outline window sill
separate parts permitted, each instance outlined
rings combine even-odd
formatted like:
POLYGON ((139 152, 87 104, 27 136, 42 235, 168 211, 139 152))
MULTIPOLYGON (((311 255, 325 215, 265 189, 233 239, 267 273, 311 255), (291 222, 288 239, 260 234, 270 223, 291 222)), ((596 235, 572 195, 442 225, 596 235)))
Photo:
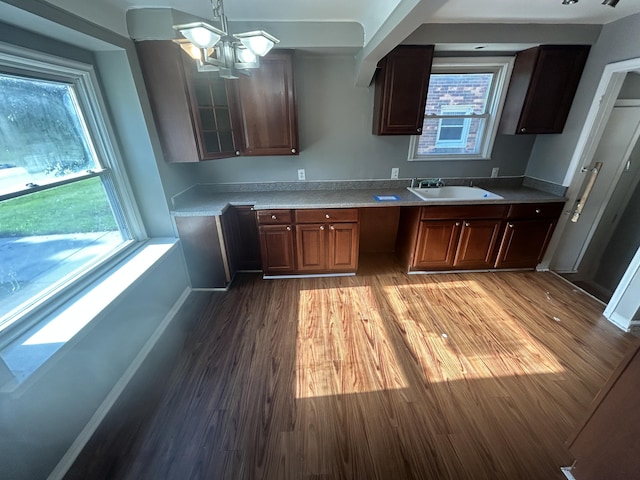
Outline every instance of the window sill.
POLYGON ((108 308, 172 249, 178 244, 175 238, 158 238, 146 242, 139 248, 124 262, 108 272, 90 287, 70 300, 62 308, 45 321, 40 323, 0 351, 0 393, 13 393, 19 388, 35 378, 45 370, 45 366, 51 364, 58 355, 81 339, 91 326, 108 308))

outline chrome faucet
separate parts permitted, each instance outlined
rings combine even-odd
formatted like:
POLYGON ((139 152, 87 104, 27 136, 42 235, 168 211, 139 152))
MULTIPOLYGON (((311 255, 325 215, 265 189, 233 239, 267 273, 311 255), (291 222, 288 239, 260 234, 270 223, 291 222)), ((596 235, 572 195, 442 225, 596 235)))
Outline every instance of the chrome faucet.
POLYGON ((418 188, 437 188, 445 186, 445 185, 444 181, 440 178, 437 178, 433 179, 425 179, 420 181, 418 185, 418 188))

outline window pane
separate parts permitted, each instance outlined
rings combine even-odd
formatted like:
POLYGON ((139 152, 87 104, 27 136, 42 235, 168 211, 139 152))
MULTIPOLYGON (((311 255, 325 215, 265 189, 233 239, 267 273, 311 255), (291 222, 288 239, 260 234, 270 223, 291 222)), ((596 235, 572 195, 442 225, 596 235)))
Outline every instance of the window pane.
POLYGON ((493 73, 444 74, 430 74, 430 79, 425 114, 432 114, 481 114, 485 113, 488 96, 494 75, 493 73), (465 106, 461 109, 450 108, 453 106, 465 106))
POLYGON ((82 118, 78 109, 73 90, 70 85, 5 75, 0 75, 0 90, 2 94, 0 105, 0 183, 0 194, 24 189, 27 183, 41 184, 57 180, 62 177, 100 168, 87 139, 82 118))
POLYGON ((483 118, 470 118, 460 119, 467 123, 462 125, 456 124, 447 126, 444 122, 450 119, 442 119, 426 118, 423 124, 423 130, 422 134, 419 138, 416 155, 418 156, 439 155, 458 155, 462 154, 471 155, 475 155, 479 154, 486 120, 483 118))
POLYGON ((0 331, 7 326, 10 320, 7 314, 18 306, 24 307, 50 290, 66 277, 96 262, 124 241, 120 232, 100 177, 95 177, 0 202, 0 331))

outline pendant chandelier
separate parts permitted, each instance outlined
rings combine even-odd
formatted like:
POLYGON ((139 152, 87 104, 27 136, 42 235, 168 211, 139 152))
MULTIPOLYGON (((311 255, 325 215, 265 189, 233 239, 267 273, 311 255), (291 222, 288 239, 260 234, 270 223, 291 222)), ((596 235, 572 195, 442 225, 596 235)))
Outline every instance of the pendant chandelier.
POLYGON ((262 30, 233 34, 228 33, 228 23, 225 14, 222 0, 211 0, 214 18, 220 23, 220 29, 205 22, 196 22, 172 26, 185 38, 175 40, 197 63, 198 71, 218 71, 221 78, 237 79, 239 74, 250 75, 250 69, 259 68, 259 57, 266 55, 279 40, 262 30))

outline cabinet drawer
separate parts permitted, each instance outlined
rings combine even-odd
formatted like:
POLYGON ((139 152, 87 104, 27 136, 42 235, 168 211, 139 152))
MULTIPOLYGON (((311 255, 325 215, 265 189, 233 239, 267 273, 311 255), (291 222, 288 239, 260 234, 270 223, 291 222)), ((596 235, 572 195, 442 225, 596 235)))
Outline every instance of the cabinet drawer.
POLYGON ((509 218, 558 218, 562 212, 564 205, 563 201, 560 203, 538 203, 514 204, 510 206, 507 216, 509 218))
POLYGON ((296 223, 317 223, 340 222, 358 222, 358 209, 344 208, 346 209, 319 209, 295 210, 295 217, 296 223))
POLYGON ((503 217, 508 207, 507 205, 453 205, 449 206, 443 205, 435 205, 433 206, 422 207, 421 212, 421 220, 440 219, 462 219, 485 218, 490 218, 499 219, 503 217))
POLYGON ((259 224, 282 224, 291 223, 292 219, 291 210, 257 210, 257 220, 259 224))

